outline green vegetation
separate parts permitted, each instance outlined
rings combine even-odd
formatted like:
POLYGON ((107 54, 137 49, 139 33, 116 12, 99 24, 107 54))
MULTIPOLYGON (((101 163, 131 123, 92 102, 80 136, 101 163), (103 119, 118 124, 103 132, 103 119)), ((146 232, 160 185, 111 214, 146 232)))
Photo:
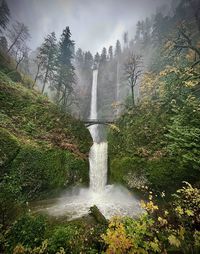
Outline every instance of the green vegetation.
POLYGON ((186 183, 184 187, 178 190, 174 196, 173 200, 168 208, 163 209, 159 207, 152 201, 153 197, 152 192, 149 192, 149 201, 141 203, 146 212, 137 219, 125 218, 113 218, 110 222, 109 226, 106 232, 107 233, 101 236, 107 245, 106 253, 135 253, 139 254, 158 253, 199 253, 200 247, 200 236, 199 227, 200 219, 199 215, 200 199, 199 200, 200 194, 199 189, 193 188, 190 184, 186 183))
POLYGON ((0 159, 1 181, 0 185, 1 193, 0 197, 1 201, 1 223, 5 225, 11 222, 23 207, 22 205, 25 201, 35 199, 62 189, 73 184, 88 184, 88 161, 87 157, 91 143, 90 137, 89 133, 82 123, 74 119, 69 115, 61 111, 45 97, 34 91, 28 89, 21 84, 13 82, 6 74, 0 73, 0 150, 0 159))
POLYGON ((6 233, 1 239, 1 247, 5 247, 6 253, 39 253, 37 254, 48 253, 52 254, 59 253, 91 253, 98 253, 98 251, 103 250, 103 242, 99 240, 104 232, 105 234, 105 226, 97 223, 88 217, 88 223, 83 220, 77 220, 72 222, 68 222, 52 224, 47 218, 40 216, 33 216, 29 214, 25 214, 20 217, 9 229, 6 233))
POLYGON ((171 13, 160 10, 153 17, 137 22, 135 38, 128 40, 128 32, 124 32, 122 48, 118 39, 114 52, 111 45, 108 50, 104 47, 101 54, 97 53, 94 58, 89 51, 84 52, 79 48, 75 54, 75 43, 71 38, 70 27, 65 28, 58 43, 54 32, 46 36, 41 46, 30 56, 26 43, 30 36, 28 27, 17 21, 9 25, 10 12, 5 0, 0 2, 0 42, 0 230, 0 252, 11 254, 63 254, 67 253, 110 254, 134 254, 173 253, 200 254, 200 98, 200 4, 198 0, 189 0, 173 1, 171 13), (108 221, 94 204, 89 215, 69 222, 63 217, 58 218, 38 215, 30 210, 29 201, 55 195, 65 188, 77 185, 88 185, 88 155, 91 139, 88 131, 81 121, 74 119, 67 111, 75 112, 78 107, 85 117, 88 117, 93 68, 98 68, 98 117, 113 117, 114 111, 121 113, 115 124, 110 124, 111 128, 108 134, 110 171, 108 180, 112 183, 121 183, 134 191, 142 192, 147 200, 140 202, 144 212, 137 218, 115 217, 108 221), (53 89, 52 96, 57 105, 49 101, 44 94, 48 89, 53 89), (81 86, 75 89, 76 78, 74 63, 81 82, 81 86), (31 67, 33 72, 34 82, 29 75, 31 67), (38 85, 42 86, 40 93, 32 88, 39 89, 38 85))

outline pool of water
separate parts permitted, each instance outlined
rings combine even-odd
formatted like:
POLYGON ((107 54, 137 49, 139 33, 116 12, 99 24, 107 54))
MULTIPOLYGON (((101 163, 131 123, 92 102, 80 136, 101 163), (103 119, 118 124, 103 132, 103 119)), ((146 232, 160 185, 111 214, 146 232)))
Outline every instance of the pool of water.
POLYGON ((31 205, 31 210, 38 213, 44 213, 57 218, 62 217, 66 217, 67 220, 71 220, 82 217, 89 214, 89 210, 91 206, 96 205, 105 217, 108 219, 113 216, 119 215, 120 216, 126 216, 135 217, 142 213, 142 210, 140 206, 140 201, 138 197, 122 186, 110 185, 106 185, 104 189, 100 192, 95 192, 88 188, 74 188, 65 192, 59 198, 50 199, 34 202, 31 205))

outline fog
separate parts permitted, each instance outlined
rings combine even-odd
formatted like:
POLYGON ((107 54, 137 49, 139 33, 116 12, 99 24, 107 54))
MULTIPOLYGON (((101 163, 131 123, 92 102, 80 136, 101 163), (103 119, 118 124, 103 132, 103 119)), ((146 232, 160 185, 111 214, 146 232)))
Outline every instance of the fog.
POLYGON ((101 50, 103 46, 107 47, 115 44, 116 40, 121 38, 124 31, 129 31, 129 34, 134 34, 137 21, 153 14, 157 8, 164 5, 163 8, 167 8, 167 4, 169 4, 170 0, 123 0, 104 0, 100 1, 94 0, 42 0, 43 1, 35 0, 30 1, 24 0, 7 0, 11 13, 12 20, 17 20, 25 23, 30 29, 31 38, 29 42, 29 47, 33 50, 43 42, 43 38, 50 32, 55 31, 58 38, 65 27, 69 26, 72 33, 72 37, 76 44, 76 48, 80 47, 84 50, 90 50, 93 54, 97 51, 101 50))

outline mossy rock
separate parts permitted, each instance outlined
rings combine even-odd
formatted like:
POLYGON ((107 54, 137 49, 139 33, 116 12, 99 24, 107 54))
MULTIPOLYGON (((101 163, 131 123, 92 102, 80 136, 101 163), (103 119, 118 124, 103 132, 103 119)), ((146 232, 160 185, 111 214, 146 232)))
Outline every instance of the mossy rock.
POLYGON ((11 168, 13 179, 17 179, 18 183, 22 188, 22 192, 29 198, 36 198, 39 193, 51 191, 53 189, 63 188, 69 185, 74 184, 81 182, 87 182, 88 166, 86 162, 80 159, 75 158, 73 154, 60 149, 49 149, 43 148, 39 146, 29 145, 23 146, 18 154, 12 163, 11 168))
POLYGON ((95 204, 94 206, 90 207, 90 214, 95 218, 96 222, 101 224, 108 225, 108 222, 105 217, 101 212, 95 204))
POLYGON ((19 150, 19 144, 16 138, 8 131, 2 128, 0 128, 0 167, 2 167, 10 163, 16 156, 19 150))
POLYGON ((116 158, 111 161, 110 172, 110 181, 113 182, 123 183, 125 184, 124 180, 123 180, 126 175, 130 172, 130 173, 133 172, 138 174, 143 171, 145 164, 144 159, 137 157, 119 157, 121 158, 116 158))

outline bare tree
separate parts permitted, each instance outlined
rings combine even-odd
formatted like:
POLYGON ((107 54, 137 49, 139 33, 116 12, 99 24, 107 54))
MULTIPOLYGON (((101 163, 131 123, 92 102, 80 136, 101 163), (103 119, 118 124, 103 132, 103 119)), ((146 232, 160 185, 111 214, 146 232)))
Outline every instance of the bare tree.
POLYGON ((200 63, 200 49, 197 47, 192 38, 191 32, 182 24, 180 26, 179 24, 177 36, 176 38, 172 40, 173 44, 173 49, 175 49, 178 54, 182 51, 185 50, 191 50, 195 53, 195 57, 194 62, 191 67, 193 67, 198 64, 200 63))
POLYGON ((10 42, 10 46, 8 48, 7 52, 9 52, 14 49, 15 46, 19 47, 19 45, 23 45, 30 37, 29 31, 27 26, 24 25, 24 24, 17 21, 13 24, 11 29, 10 29, 8 33, 8 37, 10 42))
POLYGON ((25 44, 21 45, 19 44, 14 53, 14 55, 16 63, 16 70, 17 70, 21 62, 27 57, 28 57, 28 53, 29 49, 25 44))
POLYGON ((142 58, 140 55, 136 55, 132 53, 127 60, 127 61, 124 65, 124 77, 127 81, 129 86, 130 86, 131 90, 132 103, 134 107, 135 102, 134 93, 134 88, 136 85, 140 76, 141 76, 142 72, 142 58))

